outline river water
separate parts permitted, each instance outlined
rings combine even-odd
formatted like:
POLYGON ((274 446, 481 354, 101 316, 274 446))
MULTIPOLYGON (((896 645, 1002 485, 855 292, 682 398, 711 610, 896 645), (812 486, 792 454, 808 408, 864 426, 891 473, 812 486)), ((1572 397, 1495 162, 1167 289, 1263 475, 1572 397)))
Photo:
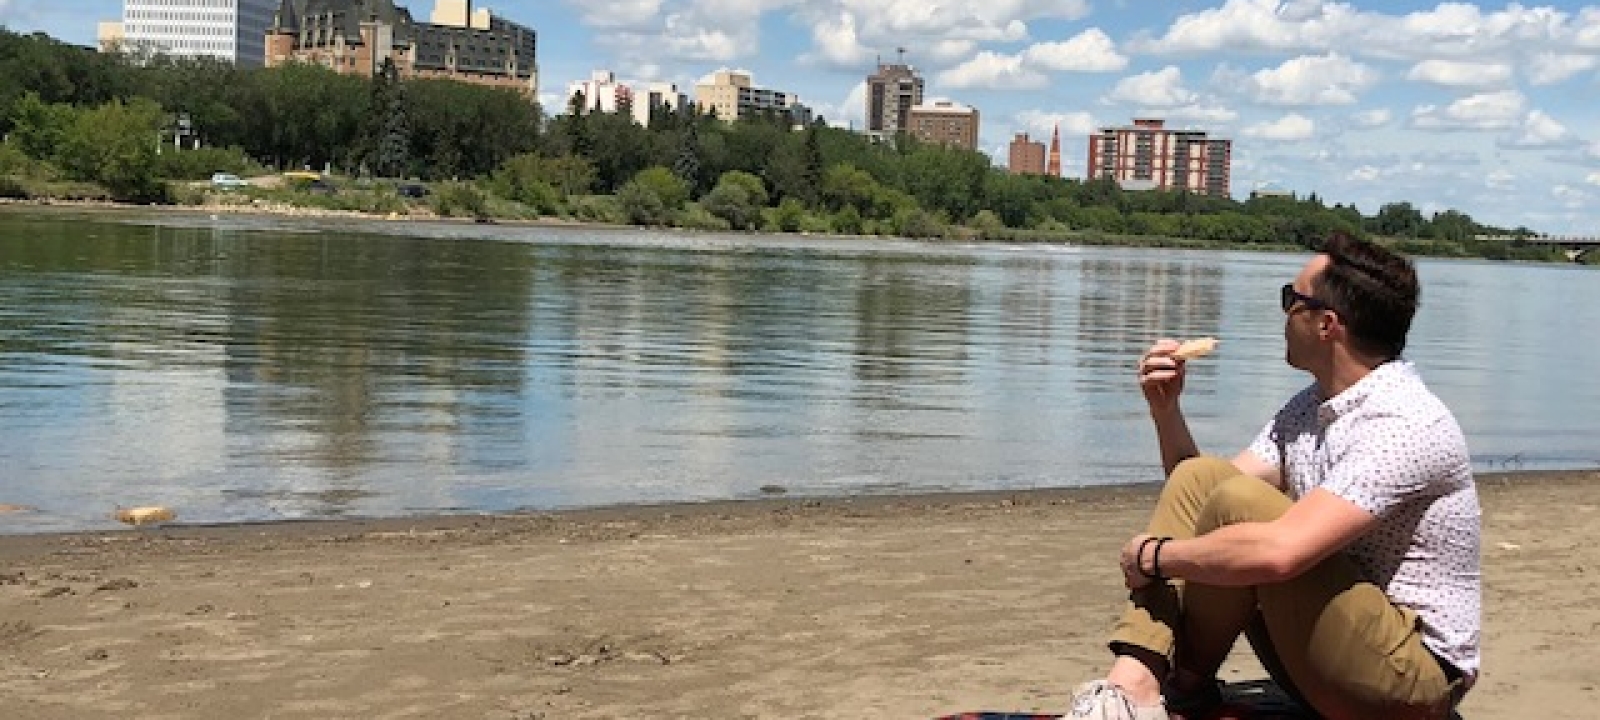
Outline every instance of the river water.
MULTIPOLYGON (((1143 483, 1159 480, 1157 450, 1132 373, 1136 357, 1155 337, 1221 337, 1219 352, 1193 365, 1185 404, 1202 448, 1230 456, 1248 442, 1273 409, 1309 379, 1284 364, 1277 290, 1306 261, 1303 255, 1071 247, 930 244, 866 239, 730 236, 645 231, 214 217, 198 214, 105 214, 4 210, 0 226, 0 502, 33 506, 37 512, 0 516, 0 533, 100 529, 117 504, 169 504, 189 523, 516 510, 755 497, 781 491, 793 496, 1143 483)), ((1600 346, 1600 273, 1580 267, 1421 260, 1425 296, 1407 354, 1459 416, 1481 470, 1600 467, 1600 375, 1588 369, 1600 346)))

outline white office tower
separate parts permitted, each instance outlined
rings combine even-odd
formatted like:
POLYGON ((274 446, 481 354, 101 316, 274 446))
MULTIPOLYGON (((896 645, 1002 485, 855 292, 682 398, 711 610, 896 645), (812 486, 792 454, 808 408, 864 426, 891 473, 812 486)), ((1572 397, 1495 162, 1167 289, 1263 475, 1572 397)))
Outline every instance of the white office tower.
POLYGON ((217 57, 244 66, 263 66, 265 58, 265 36, 281 0, 125 0, 123 19, 123 41, 125 49, 137 53, 155 53, 185 57, 217 57))

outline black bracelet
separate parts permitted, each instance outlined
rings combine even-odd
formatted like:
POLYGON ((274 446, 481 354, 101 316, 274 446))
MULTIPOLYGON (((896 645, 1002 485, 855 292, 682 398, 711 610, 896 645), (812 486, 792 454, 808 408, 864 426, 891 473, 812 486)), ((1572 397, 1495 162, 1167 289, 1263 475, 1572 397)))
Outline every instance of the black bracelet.
POLYGON ((1158 548, 1162 538, 1152 536, 1144 539, 1141 543, 1137 551, 1135 560, 1137 568, 1141 575, 1149 579, 1156 580, 1160 579, 1158 575, 1145 571, 1142 560, 1145 549, 1150 543, 1155 542, 1158 548))
POLYGON ((1153 551, 1152 564, 1151 573, 1147 576, 1157 580, 1168 580, 1161 572, 1159 562, 1160 553, 1164 544, 1173 538, 1168 537, 1163 537, 1158 540, 1153 551))

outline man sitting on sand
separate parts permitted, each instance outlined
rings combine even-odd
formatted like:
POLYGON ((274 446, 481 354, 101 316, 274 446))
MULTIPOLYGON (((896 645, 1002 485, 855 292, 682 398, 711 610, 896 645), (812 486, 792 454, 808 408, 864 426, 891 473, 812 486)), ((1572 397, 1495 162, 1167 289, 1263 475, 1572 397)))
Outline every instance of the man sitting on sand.
POLYGON ((1231 461, 1201 457, 1179 405, 1186 369, 1173 341, 1157 342, 1139 362, 1139 380, 1157 430, 1167 481, 1146 532, 1130 539, 1120 557, 1132 601, 1109 641, 1115 660, 1106 678, 1078 687, 1068 717, 1136 720, 1205 717, 1222 705, 1217 672, 1237 637, 1244 632, 1273 679, 1302 704, 1330 720, 1446 718, 1478 675, 1480 626, 1480 511, 1464 437, 1454 417, 1401 356, 1418 302, 1419 284, 1411 262, 1372 243, 1337 236, 1281 292, 1288 363, 1316 379, 1275 414, 1252 444, 1231 461))

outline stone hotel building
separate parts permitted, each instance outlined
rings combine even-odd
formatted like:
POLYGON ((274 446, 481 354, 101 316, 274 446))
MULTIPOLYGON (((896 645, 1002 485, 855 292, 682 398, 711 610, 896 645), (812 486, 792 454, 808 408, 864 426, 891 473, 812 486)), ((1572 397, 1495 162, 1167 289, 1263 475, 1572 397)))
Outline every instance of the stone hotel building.
POLYGON ((402 78, 444 78, 483 85, 518 89, 533 97, 538 93, 535 30, 494 16, 486 9, 473 10, 471 0, 439 0, 430 23, 415 22, 409 10, 397 6, 390 0, 282 0, 267 34, 266 65, 270 67, 292 62, 322 63, 337 72, 371 77, 381 70, 384 59, 392 59, 402 78))

